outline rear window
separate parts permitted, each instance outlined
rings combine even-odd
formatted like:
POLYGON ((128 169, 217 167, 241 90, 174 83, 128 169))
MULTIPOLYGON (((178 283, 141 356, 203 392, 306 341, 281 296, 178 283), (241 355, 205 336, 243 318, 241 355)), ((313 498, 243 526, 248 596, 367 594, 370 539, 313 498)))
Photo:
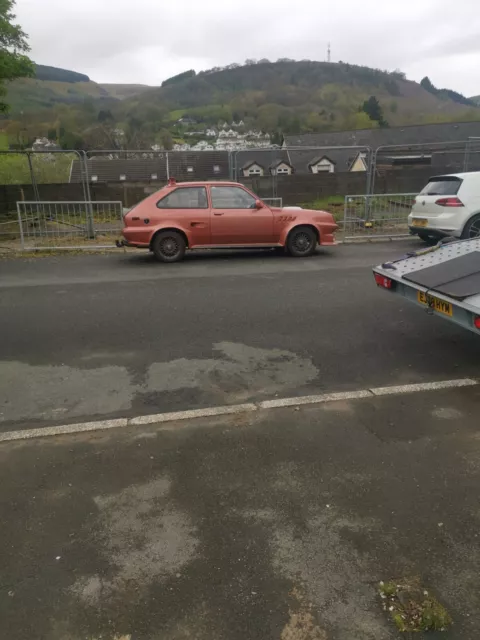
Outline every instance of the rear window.
POLYGON ((432 177, 419 195, 430 196, 456 195, 458 192, 462 183, 461 178, 449 176, 441 177, 432 177))

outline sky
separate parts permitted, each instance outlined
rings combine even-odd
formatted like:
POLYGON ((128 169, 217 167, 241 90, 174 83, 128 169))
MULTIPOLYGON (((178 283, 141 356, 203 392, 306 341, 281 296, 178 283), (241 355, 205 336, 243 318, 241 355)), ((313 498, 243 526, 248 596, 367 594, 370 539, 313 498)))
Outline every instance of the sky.
POLYGON ((188 69, 202 70, 235 62, 242 63, 248 58, 276 60, 281 58, 325 60, 330 41, 332 60, 390 70, 399 69, 418 82, 427 74, 437 87, 454 89, 467 96, 480 95, 480 13, 477 0, 373 0, 189 0, 48 0, 16 0, 17 20, 28 35, 31 48, 30 57, 37 63, 65 68, 84 73, 97 82, 159 85, 162 80, 188 69))

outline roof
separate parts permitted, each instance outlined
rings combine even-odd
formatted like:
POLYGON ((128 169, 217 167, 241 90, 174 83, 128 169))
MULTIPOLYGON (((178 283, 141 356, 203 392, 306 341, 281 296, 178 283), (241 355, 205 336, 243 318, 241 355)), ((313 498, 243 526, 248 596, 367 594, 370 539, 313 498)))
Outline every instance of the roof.
POLYGON ((480 121, 473 122, 441 123, 380 128, 332 132, 314 133, 291 135, 284 136, 284 142, 286 147, 299 146, 344 146, 355 145, 376 148, 383 145, 395 145, 448 142, 452 142, 466 140, 470 137, 480 137, 480 121))
POLYGON ((309 150, 289 150, 288 153, 290 159, 290 163, 295 169, 296 173, 301 174, 311 173, 310 166, 320 161, 322 158, 326 158, 334 164, 336 172, 348 172, 358 156, 364 150, 361 148, 357 149, 336 149, 332 148, 322 153, 315 149, 309 150))
POLYGON ((308 164, 309 167, 313 166, 317 164, 322 160, 327 160, 332 163, 336 165, 337 163, 332 159, 326 155, 322 155, 320 156, 316 156, 311 159, 308 164))
POLYGON ((233 153, 233 161, 238 170, 243 170, 247 169, 255 163, 264 168, 274 168, 281 162, 285 162, 291 165, 289 161, 288 153, 285 149, 273 148, 268 148, 264 149, 260 149, 244 150, 233 153))
MULTIPOLYGON (((91 157, 87 162, 89 178, 97 176, 97 182, 121 182, 120 176, 125 176, 125 181, 140 182, 149 182, 153 181, 166 182, 169 176, 179 180, 193 178, 200 180, 218 178, 228 179, 230 175, 229 159, 228 152, 216 151, 188 152, 168 152, 168 171, 167 167, 167 152, 137 153, 137 157, 117 158, 104 155, 91 157), (152 175, 158 176, 152 180, 152 175), (188 171, 189 166, 192 170, 188 171)), ((70 182, 82 182, 81 168, 79 160, 75 160, 72 164, 70 182)), ((133 156, 136 152, 118 152, 118 155, 126 155, 133 156)))

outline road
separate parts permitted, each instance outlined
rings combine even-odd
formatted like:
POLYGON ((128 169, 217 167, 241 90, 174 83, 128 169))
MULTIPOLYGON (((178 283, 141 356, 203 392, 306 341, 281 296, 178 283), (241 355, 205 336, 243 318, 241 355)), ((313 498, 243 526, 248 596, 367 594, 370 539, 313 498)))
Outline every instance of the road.
MULTIPOLYGON (((453 640, 476 640, 480 635, 478 608, 480 573, 478 489, 480 478, 479 386, 259 410, 241 414, 0 443, 1 566, 0 611, 3 635, 11 640, 398 640, 402 637, 382 609, 377 587, 380 580, 409 581, 416 578, 446 606, 455 623, 447 636, 453 640)), ((370 267, 418 246, 411 242, 336 247, 306 260, 292 260, 269 253, 198 254, 177 265, 158 265, 149 256, 129 253, 0 261, 0 431, 26 432, 30 428, 294 396, 479 376, 480 342, 476 336, 433 317, 374 286, 370 267)))
POLYGON ((347 246, 321 251, 311 259, 297 260, 262 252, 231 255, 210 253, 194 254, 182 264, 159 265, 147 255, 125 254, 59 257, 1 262, 0 297, 0 352, 1 390, 0 426, 4 430, 96 419, 146 414, 280 397, 454 378, 478 375, 480 342, 475 336, 441 321, 375 287, 370 266, 399 255, 412 246, 411 242, 347 246))

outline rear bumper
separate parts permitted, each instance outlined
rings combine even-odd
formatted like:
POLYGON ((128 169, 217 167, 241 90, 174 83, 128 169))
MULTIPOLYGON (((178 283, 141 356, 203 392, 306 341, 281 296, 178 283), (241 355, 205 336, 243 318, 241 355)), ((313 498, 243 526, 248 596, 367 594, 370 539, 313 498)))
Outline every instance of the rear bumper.
POLYGON ((410 230, 414 233, 425 233, 429 235, 437 237, 452 236, 460 238, 466 221, 469 215, 449 211, 435 216, 422 214, 418 212, 411 213, 408 218, 408 223, 410 230), (417 226, 413 224, 413 219, 427 220, 427 227, 417 226))
POLYGON ((409 226, 410 232, 415 235, 422 234, 427 235, 431 237, 440 239, 449 236, 460 237, 460 235, 457 236, 454 232, 450 231, 437 229, 438 228, 425 227, 409 226))
POLYGON ((117 246, 127 246, 141 248, 149 248, 150 244, 149 239, 149 235, 148 231, 146 232, 144 228, 135 228, 127 227, 123 229, 122 234, 123 237, 117 242, 117 246))

